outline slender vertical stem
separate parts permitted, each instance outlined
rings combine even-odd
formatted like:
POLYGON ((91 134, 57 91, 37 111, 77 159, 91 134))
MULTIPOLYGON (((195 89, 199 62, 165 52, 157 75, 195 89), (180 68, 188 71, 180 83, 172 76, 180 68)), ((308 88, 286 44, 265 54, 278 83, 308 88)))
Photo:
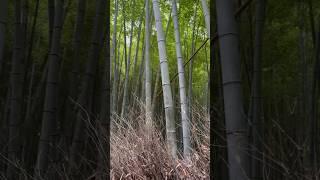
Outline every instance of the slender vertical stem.
POLYGON ((11 89, 10 98, 9 131, 8 158, 13 163, 9 163, 7 170, 7 176, 9 180, 18 179, 18 170, 16 166, 20 163, 20 132, 21 121, 22 115, 21 117, 22 105, 21 107, 22 99, 22 71, 23 49, 21 15, 22 14, 21 9, 21 0, 15 0, 15 18, 14 41, 14 47, 12 59, 12 65, 10 79, 11 84, 10 85, 10 91, 11 89))
POLYGON ((179 89, 180 100, 181 110, 182 125, 183 137, 183 152, 185 157, 188 159, 191 153, 191 147, 190 128, 190 122, 189 118, 187 101, 186 90, 186 86, 184 68, 184 61, 182 55, 182 51, 180 37, 179 23, 177 13, 177 8, 176 1, 172 0, 172 14, 174 25, 175 38, 177 63, 178 67, 179 89))
POLYGON ((173 158, 176 158, 177 156, 176 132, 175 128, 174 109, 173 111, 174 106, 173 103, 171 87, 168 67, 168 63, 166 49, 164 32, 163 32, 161 16, 160 11, 159 4, 158 0, 152 0, 153 4, 153 10, 156 24, 157 34, 158 47, 159 53, 159 57, 161 69, 163 96, 165 113, 166 125, 166 135, 169 152, 170 152, 173 158))
POLYGON ((261 96, 261 64, 262 44, 263 30, 264 26, 265 6, 265 0, 256 0, 256 18, 255 22, 256 26, 255 37, 254 58, 253 63, 253 73, 252 96, 252 107, 253 139, 253 152, 252 171, 251 169, 253 179, 262 179, 262 152, 263 154, 262 145, 262 140, 263 142, 261 131, 262 133, 262 124, 263 124, 261 116, 261 105, 262 101, 261 96))
POLYGON ((209 38, 210 36, 210 13, 208 9, 207 2, 206 0, 201 0, 201 4, 203 9, 203 13, 205 18, 205 23, 207 31, 207 34, 209 38))
POLYGON ((2 72, 2 68, 4 61, 4 49, 5 37, 5 33, 6 29, 8 12, 7 13, 8 5, 8 0, 2 0, 0 4, 0 76, 2 72))
POLYGON ((150 19, 149 14, 149 0, 146 0, 145 7, 146 22, 145 25, 145 80, 145 93, 146 111, 146 123, 147 127, 151 127, 152 126, 151 113, 151 80, 150 61, 150 56, 149 51, 150 53, 150 34, 149 23, 150 19))

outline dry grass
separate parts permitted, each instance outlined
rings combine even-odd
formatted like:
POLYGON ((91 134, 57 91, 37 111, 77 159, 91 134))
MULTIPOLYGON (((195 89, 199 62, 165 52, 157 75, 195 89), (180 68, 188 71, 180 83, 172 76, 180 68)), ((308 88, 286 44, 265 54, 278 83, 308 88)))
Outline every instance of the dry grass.
POLYGON ((161 135, 159 128, 153 128, 150 134, 144 126, 144 117, 142 111, 131 111, 127 119, 114 118, 112 119, 117 121, 113 125, 111 132, 110 144, 111 146, 111 175, 112 179, 209 179, 209 127, 208 118, 205 112, 206 111, 198 107, 194 109, 193 121, 195 122, 192 127, 193 144, 195 148, 189 161, 184 159, 171 159, 167 150, 165 142, 161 135))

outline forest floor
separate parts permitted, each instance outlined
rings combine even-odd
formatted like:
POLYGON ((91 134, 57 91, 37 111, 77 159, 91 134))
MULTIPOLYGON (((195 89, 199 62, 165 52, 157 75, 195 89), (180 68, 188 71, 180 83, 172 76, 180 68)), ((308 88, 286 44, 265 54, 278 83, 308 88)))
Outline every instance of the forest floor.
MULTIPOLYGON (((192 123, 192 143, 194 148, 190 159, 187 160, 181 157, 175 160, 170 157, 163 137, 164 129, 160 129, 156 124, 149 136, 147 129, 143 126, 145 117, 143 111, 131 110, 127 117, 132 117, 130 118, 122 119, 118 117, 113 117, 113 122, 112 126, 110 143, 111 147, 111 175, 112 179, 209 179, 209 120, 203 108, 198 107, 193 110, 193 121, 198 123, 192 123)), ((158 117, 158 120, 153 122, 160 122, 158 117)))

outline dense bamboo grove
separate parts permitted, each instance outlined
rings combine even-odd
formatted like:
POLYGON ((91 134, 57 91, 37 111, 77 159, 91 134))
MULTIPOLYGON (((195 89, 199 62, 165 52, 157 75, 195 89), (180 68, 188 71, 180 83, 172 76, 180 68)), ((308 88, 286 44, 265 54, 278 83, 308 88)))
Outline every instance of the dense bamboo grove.
POLYGON ((211 147, 213 166, 212 172, 216 179, 319 179, 319 124, 318 97, 319 45, 319 2, 311 0, 305 1, 301 0, 297 1, 250 0, 246 1, 216 0, 211 7, 216 20, 211 19, 211 26, 216 28, 216 32, 211 32, 211 43, 214 47, 211 51, 210 55, 215 64, 211 64, 211 95, 210 99, 212 139, 214 143, 211 147))
MULTIPOLYGON (((112 39, 111 55, 113 80, 111 98, 113 107, 111 112, 113 119, 111 133, 116 136, 120 123, 130 131, 126 124, 134 118, 128 115, 133 111, 139 111, 145 119, 144 123, 140 124, 133 122, 128 123, 146 127, 145 136, 153 137, 154 129, 161 129, 165 140, 168 156, 174 160, 183 159, 190 159, 194 152, 196 152, 191 132, 191 122, 193 114, 193 104, 199 104, 208 112, 209 43, 208 39, 210 26, 208 22, 210 21, 209 6, 208 2, 204 1, 202 3, 194 1, 186 2, 148 0, 124 1, 115 0, 112 6, 111 24, 112 28, 112 39), (145 105, 144 109, 139 109, 141 101, 145 105), (138 10, 138 7, 146 8, 138 10)), ((110 161, 115 164, 116 159, 110 161)), ((198 123, 196 118, 193 123, 198 123)))
POLYGON ((110 90, 107 89, 110 80, 109 71, 110 66, 109 49, 110 34, 109 21, 110 5, 106 0, 88 1, 84 0, 74 1, 59 0, 39 1, 15 0, 17 1, 0 1, 0 24, 1 90, 1 158, 0 165, 1 179, 15 180, 20 179, 84 179, 95 174, 96 179, 104 179, 108 176, 109 156, 107 149, 108 143, 104 140, 107 135, 110 119, 109 103, 108 102, 110 90), (97 139, 101 140, 98 144, 97 139))
POLYGON ((320 178, 319 100, 320 30, 320 2, 313 0, 141 0, 52 0, 44 1, 12 0, 0 0, 0 179, 18 180, 23 179, 102 179, 167 179, 209 179, 209 162, 211 162, 210 176, 220 180, 268 179, 290 179, 315 180, 320 178), (211 131, 209 139, 209 126, 211 131))

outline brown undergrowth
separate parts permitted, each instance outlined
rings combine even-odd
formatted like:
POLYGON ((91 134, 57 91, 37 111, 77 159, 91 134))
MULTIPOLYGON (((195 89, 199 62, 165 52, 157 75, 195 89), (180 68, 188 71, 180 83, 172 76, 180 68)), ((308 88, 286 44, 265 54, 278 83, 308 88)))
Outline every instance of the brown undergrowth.
POLYGON ((142 111, 131 110, 129 113, 128 118, 123 119, 113 116, 113 122, 110 141, 111 149, 111 175, 112 179, 209 179, 209 121, 205 110, 200 107, 193 108, 192 131, 192 143, 194 148, 190 160, 183 159, 181 157, 175 160, 170 157, 166 147, 165 141, 161 133, 161 128, 155 127, 149 132, 144 125, 144 116, 142 111))

